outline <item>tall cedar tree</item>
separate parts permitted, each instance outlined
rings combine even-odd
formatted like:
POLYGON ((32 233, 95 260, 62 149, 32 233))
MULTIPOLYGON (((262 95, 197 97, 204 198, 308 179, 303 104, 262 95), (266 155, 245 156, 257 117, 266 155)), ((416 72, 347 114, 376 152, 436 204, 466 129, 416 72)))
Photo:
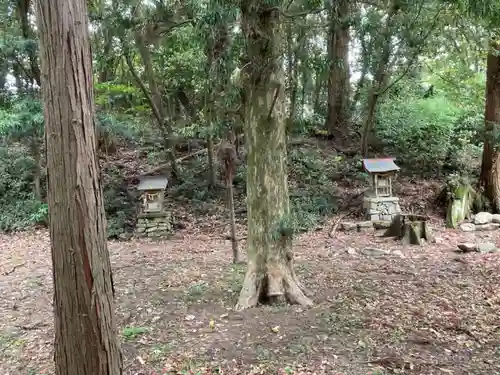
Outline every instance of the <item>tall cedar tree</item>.
POLYGON ((106 224, 96 147, 91 55, 88 29, 87 2, 83 0, 46 0, 37 2, 37 25, 39 33, 47 151, 48 198, 53 271, 55 323, 55 366, 57 375, 118 375, 123 372, 114 314, 113 289, 111 269, 106 240, 106 224))
POLYGON ((495 143, 495 137, 500 121, 500 44, 496 41, 492 41, 487 59, 486 87, 485 124, 486 135, 484 144, 480 180, 481 185, 485 188, 485 192, 492 204, 493 208, 496 212, 500 212, 500 155, 498 147, 495 143))
POLYGON ((306 297, 294 271, 291 238, 287 223, 290 212, 286 163, 286 113, 284 95, 284 80, 282 56, 282 35, 281 10, 284 1, 271 2, 259 0, 242 0, 240 4, 242 17, 242 28, 246 42, 246 53, 242 75, 242 83, 244 92, 245 124, 245 133, 248 150, 247 161, 248 248, 248 266, 237 306, 237 310, 254 306, 259 302, 271 302, 285 298, 290 302, 309 306, 313 302, 306 297))

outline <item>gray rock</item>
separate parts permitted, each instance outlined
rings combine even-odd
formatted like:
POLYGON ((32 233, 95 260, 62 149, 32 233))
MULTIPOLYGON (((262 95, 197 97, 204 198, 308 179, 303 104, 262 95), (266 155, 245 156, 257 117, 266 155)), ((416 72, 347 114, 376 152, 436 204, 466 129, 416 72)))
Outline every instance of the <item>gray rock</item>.
POLYGON ((378 230, 381 229, 386 229, 390 227, 391 223, 391 221, 387 221, 379 220, 378 221, 374 221, 373 224, 374 228, 378 230))
POLYGON ((350 248, 350 247, 346 249, 346 252, 350 255, 356 255, 357 253, 355 249, 354 248, 350 248))
POLYGON ((360 227, 358 228, 358 232, 364 233, 371 232, 375 231, 375 229, 372 225, 372 227, 360 227))
POLYGON ((492 220, 492 214, 488 212, 479 212, 481 213, 477 213, 474 218, 474 224, 486 224, 491 222, 492 220))
POLYGON ((150 227, 146 229, 146 232, 149 233, 156 232, 159 228, 155 226, 156 227, 150 227))
POLYGON ((361 250, 362 254, 370 256, 378 256, 387 255, 388 253, 388 252, 382 249, 367 247, 368 248, 364 248, 361 250))
POLYGON ((119 239, 125 241, 131 240, 130 239, 134 236, 132 235, 134 234, 130 233, 125 232, 127 233, 122 233, 119 235, 119 239))
POLYGON ((492 222, 495 223, 500 223, 500 214, 496 214, 492 215, 492 222))
POLYGON ((460 229, 464 232, 471 232, 476 230, 476 225, 472 223, 464 223, 460 224, 460 229))
POLYGON ((378 214, 371 214, 370 216, 370 220, 372 221, 376 221, 380 220, 380 215, 378 214))
POLYGON ((476 225, 475 227, 476 231, 492 231, 498 229, 500 226, 500 224, 494 223, 486 223, 488 224, 476 225))
POLYGON ((371 221, 363 221, 365 222, 360 222, 357 224, 358 228, 369 228, 373 227, 373 222, 371 221))
POLYGON ((462 252, 476 252, 478 251, 478 247, 477 244, 473 243, 461 243, 457 245, 459 250, 462 252))
POLYGON ((402 258, 404 258, 404 255, 401 250, 396 250, 392 252, 392 255, 398 256, 402 258))
POLYGON ((357 230, 358 227, 356 223, 348 222, 343 222, 345 223, 341 223, 341 229, 344 231, 353 231, 357 230))
POLYGON ((481 253, 490 253, 499 251, 499 249, 497 249, 495 244, 490 242, 485 242, 483 243, 479 243, 477 246, 477 251, 481 253))

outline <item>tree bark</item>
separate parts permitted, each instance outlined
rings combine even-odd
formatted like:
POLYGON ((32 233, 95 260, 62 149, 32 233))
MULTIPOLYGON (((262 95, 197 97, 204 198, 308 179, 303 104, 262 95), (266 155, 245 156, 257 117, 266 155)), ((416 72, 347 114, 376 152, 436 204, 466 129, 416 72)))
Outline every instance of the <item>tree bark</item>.
POLYGON ((54 288, 55 332, 55 375, 118 375, 122 373, 122 363, 114 314, 113 285, 111 268, 106 240, 106 221, 96 148, 96 137, 95 132, 92 63, 88 30, 87 2, 83 0, 46 0, 37 2, 37 26, 39 31, 46 133, 48 184, 48 199, 54 288))
POLYGON ((349 73, 348 50, 350 37, 349 36, 349 0, 341 0, 338 2, 332 2, 331 8, 328 47, 329 64, 328 81, 328 109, 326 121, 326 128, 332 136, 337 137, 344 134, 347 126, 349 125, 349 73))
POLYGON ((280 17, 280 3, 270 5, 258 0, 241 0, 242 28, 246 42, 246 63, 242 73, 242 82, 245 89, 245 132, 248 150, 247 161, 248 248, 248 263, 247 270, 236 309, 242 309, 255 306, 259 302, 273 302, 285 297, 289 302, 308 306, 313 302, 306 297, 294 271, 289 220, 290 214, 286 165, 286 107, 284 97, 284 83, 282 57, 282 27, 280 17))
POLYGON ((500 43, 497 41, 492 41, 487 59, 487 70, 485 116, 485 133, 480 179, 480 183, 492 205, 495 212, 500 212, 500 157, 498 147, 494 144, 495 135, 498 130, 498 125, 500 121, 500 43))

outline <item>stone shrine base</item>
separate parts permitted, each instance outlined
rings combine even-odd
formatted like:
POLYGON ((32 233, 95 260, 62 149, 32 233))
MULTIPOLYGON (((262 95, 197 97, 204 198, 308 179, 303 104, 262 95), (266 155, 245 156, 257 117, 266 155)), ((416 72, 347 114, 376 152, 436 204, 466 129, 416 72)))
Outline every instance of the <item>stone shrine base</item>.
POLYGON ((144 238, 142 237, 154 238, 158 238, 165 237, 169 236, 172 232, 172 223, 171 216, 169 212, 159 212, 157 213, 143 213, 139 215, 134 234, 135 237, 144 238))
POLYGON ((365 211, 365 216, 366 220, 375 221, 391 221, 397 214, 401 213, 399 202, 399 198, 395 197, 381 197, 365 196, 363 199, 363 207, 365 211))

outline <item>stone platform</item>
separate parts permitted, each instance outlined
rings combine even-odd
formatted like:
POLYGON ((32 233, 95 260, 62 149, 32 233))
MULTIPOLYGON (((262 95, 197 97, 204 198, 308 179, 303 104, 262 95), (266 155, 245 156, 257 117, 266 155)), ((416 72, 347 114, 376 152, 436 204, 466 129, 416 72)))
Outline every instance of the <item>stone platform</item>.
POLYGON ((365 216, 366 220, 375 221, 391 221, 396 214, 401 213, 401 209, 399 203, 399 198, 395 197, 381 197, 365 196, 363 199, 363 207, 365 211, 365 216))
POLYGON ((155 238, 168 237, 172 232, 172 219, 170 213, 166 212, 159 212, 157 213, 143 213, 139 215, 134 234, 135 238, 136 237, 144 238, 143 237, 155 238))

